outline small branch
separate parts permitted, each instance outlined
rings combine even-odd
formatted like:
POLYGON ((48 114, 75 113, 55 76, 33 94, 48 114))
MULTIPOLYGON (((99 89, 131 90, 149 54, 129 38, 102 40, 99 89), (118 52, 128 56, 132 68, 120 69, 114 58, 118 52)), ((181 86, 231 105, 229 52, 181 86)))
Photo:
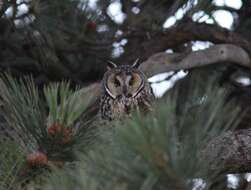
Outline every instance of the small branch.
POLYGON ((166 18, 170 18, 169 17, 174 15, 181 6, 183 3, 184 5, 184 1, 180 0, 177 0, 173 2, 172 6, 168 9, 167 13, 166 18))
POLYGON ((99 96, 97 95, 101 94, 101 83, 94 83, 86 87, 79 90, 78 93, 80 93, 83 98, 84 99, 93 98, 94 100, 99 96))
POLYGON ((136 41, 138 42, 138 45, 134 47, 128 47, 126 53, 122 56, 121 61, 128 64, 131 63, 138 58, 142 60, 146 60, 150 56, 156 53, 165 51, 167 49, 172 49, 182 44, 193 41, 207 41, 211 42, 215 44, 219 44, 226 43, 235 45, 241 47, 245 50, 251 55, 251 43, 240 35, 236 33, 220 27, 213 25, 204 23, 200 23, 194 22, 188 19, 184 19, 175 26, 168 29, 164 32, 157 32, 151 34, 151 39, 146 39, 144 32, 136 31, 131 33, 128 37, 129 40, 136 41))
POLYGON ((247 52, 241 48, 237 46, 228 44, 223 45, 215 45, 207 49, 193 52, 189 53, 181 54, 173 53, 173 54, 162 52, 163 53, 158 53, 150 57, 149 59, 142 63, 140 67, 145 74, 149 77, 159 73, 180 70, 184 69, 188 69, 205 66, 221 62, 237 64, 251 69, 251 60, 247 52))
POLYGON ((0 1, 0 18, 2 18, 9 6, 9 3, 6 1, 0 1))

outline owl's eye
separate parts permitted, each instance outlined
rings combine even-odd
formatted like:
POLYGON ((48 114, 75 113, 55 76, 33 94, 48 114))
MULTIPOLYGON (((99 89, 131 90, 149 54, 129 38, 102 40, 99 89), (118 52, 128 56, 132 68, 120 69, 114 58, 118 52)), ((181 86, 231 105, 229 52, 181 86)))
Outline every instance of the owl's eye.
POLYGON ((119 87, 120 85, 120 81, 116 78, 115 77, 114 83, 116 87, 119 87))
POLYGON ((132 76, 131 79, 129 81, 129 86, 132 86, 134 81, 132 76))

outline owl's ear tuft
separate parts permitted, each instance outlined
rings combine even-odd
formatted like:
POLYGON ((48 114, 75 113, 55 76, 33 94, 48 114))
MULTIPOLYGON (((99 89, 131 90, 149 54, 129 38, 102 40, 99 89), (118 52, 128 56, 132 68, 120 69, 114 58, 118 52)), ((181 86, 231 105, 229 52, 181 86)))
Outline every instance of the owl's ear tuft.
POLYGON ((117 67, 117 66, 114 62, 110 61, 107 61, 107 70, 110 70, 117 67))
POLYGON ((140 64, 139 58, 137 59, 136 59, 132 66, 132 68, 138 68, 140 64))

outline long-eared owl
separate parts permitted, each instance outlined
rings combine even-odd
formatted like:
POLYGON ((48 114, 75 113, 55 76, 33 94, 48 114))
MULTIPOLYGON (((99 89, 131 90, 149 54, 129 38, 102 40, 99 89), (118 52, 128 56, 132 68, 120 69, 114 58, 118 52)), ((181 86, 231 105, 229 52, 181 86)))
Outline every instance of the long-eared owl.
POLYGON ((133 109, 138 109, 140 108, 148 110, 151 109, 151 103, 154 97, 150 85, 147 80, 146 76, 138 69, 139 63, 137 60, 133 65, 122 65, 118 66, 110 61, 107 72, 104 75, 102 82, 102 93, 100 101, 100 112, 102 119, 109 120, 120 118, 126 114, 130 114, 133 109))

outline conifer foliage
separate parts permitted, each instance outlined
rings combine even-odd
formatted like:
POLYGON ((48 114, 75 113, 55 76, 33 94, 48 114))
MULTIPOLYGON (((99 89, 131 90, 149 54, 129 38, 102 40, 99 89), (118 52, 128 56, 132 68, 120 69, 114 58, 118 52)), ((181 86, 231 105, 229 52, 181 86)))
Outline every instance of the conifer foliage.
MULTIPOLYGON (((251 0, 239 0, 242 5, 238 8, 229 5, 228 1, 196 0, 0 0, 0 190, 147 190, 221 190, 232 189, 226 179, 228 173, 221 159, 210 160, 207 147, 217 138, 225 133, 250 127, 250 114, 246 114, 247 120, 242 119, 243 107, 247 113, 251 110, 250 71, 251 44, 250 40, 251 0), (152 86, 163 82, 174 87, 153 102, 153 109, 148 113, 135 112, 130 116, 109 122, 100 120, 98 113, 99 103, 100 82, 105 71, 107 60, 120 64, 132 64, 137 58, 144 63, 140 67, 147 77, 152 77, 149 73, 160 73, 174 71, 163 80, 151 83, 152 86), (219 10, 232 15, 233 24, 227 28, 222 27, 215 16, 219 10), (187 76, 174 85, 174 81, 180 65, 188 70, 187 76), (215 53, 214 45, 220 43, 224 48, 215 53), (226 46, 237 51, 229 56, 226 46), (211 47, 207 51, 192 52, 201 48, 211 47), (241 120, 242 125, 237 126, 241 120)), ((238 143, 247 148, 249 138, 242 140, 242 132, 238 143)), ((250 163, 250 153, 247 160, 241 157, 243 162, 250 163)), ((240 152, 245 153, 250 150, 243 150, 240 146, 240 152)), ((241 190, 248 188, 240 185, 241 190)))
MULTIPOLYGON (((81 115, 86 108, 87 100, 83 101, 77 92, 70 90, 68 83, 54 84, 44 88, 44 93, 40 95, 31 78, 18 81, 7 75, 1 82, 4 106, 5 128, 7 132, 11 129, 12 133, 16 132, 19 136, 12 140, 16 148, 4 150, 5 159, 1 161, 1 166, 10 167, 6 170, 14 173, 5 172, 1 174, 5 177, 1 179, 2 188, 15 188, 21 186, 26 188, 51 189, 86 189, 90 190, 103 189, 193 189, 195 185, 201 182, 201 188, 210 190, 210 185, 214 183, 221 171, 220 164, 218 170, 211 171, 210 165, 204 156, 203 151, 212 138, 236 126, 240 110, 232 109, 233 105, 225 103, 226 92, 220 88, 214 87, 214 82, 210 84, 203 93, 199 92, 190 94, 187 102, 184 106, 184 113, 176 114, 178 99, 171 95, 155 105, 155 109, 146 118, 139 112, 135 112, 133 117, 110 123, 113 127, 105 126, 98 126, 94 129, 89 127, 95 122, 81 123, 81 115), (13 159, 13 156, 19 157, 23 155, 20 159, 13 159), (8 181, 13 181, 13 183, 6 183, 6 177, 8 181), (17 167, 13 170, 13 164, 17 167), (22 150, 22 154, 18 153, 22 150)), ((1 142, 1 148, 7 145, 1 142)))
POLYGON ((237 108, 234 112, 231 105, 226 105, 224 101, 226 93, 220 89, 209 86, 202 94, 196 93, 198 99, 194 100, 190 93, 189 100, 184 106, 185 112, 179 116, 175 114, 177 98, 173 97, 169 97, 155 107, 157 108, 145 118, 142 114, 136 112, 133 118, 129 118, 123 122, 115 122, 113 130, 108 130, 103 129, 100 139, 87 154, 81 156, 80 161, 76 163, 74 167, 69 167, 64 170, 59 170, 52 174, 44 187, 46 189, 57 189, 60 183, 60 188, 65 189, 88 189, 92 190, 103 189, 119 189, 124 190, 149 189, 210 189, 215 180, 219 178, 221 170, 221 164, 217 170, 211 170, 210 165, 203 153, 206 146, 212 138, 236 126, 240 112, 237 108), (209 119, 205 121, 204 116, 205 114, 209 119))
POLYGON ((28 77, 24 79, 16 80, 7 74, 1 79, 2 111, 4 122, 1 127, 7 141, 0 144, 4 151, 3 158, 3 174, 6 179, 5 173, 13 177, 14 173, 12 175, 7 173, 12 172, 17 173, 17 181, 24 177, 30 177, 36 170, 45 169, 49 169, 54 166, 63 166, 64 162, 74 160, 75 152, 80 151, 77 147, 83 142, 86 147, 89 142, 87 137, 84 143, 87 127, 85 123, 77 121, 86 108, 87 100, 80 100, 77 89, 73 90, 70 89, 69 83, 54 84, 44 87, 43 93, 39 94, 38 88, 35 86, 32 78, 28 77), (81 143, 77 141, 81 138, 81 143))

